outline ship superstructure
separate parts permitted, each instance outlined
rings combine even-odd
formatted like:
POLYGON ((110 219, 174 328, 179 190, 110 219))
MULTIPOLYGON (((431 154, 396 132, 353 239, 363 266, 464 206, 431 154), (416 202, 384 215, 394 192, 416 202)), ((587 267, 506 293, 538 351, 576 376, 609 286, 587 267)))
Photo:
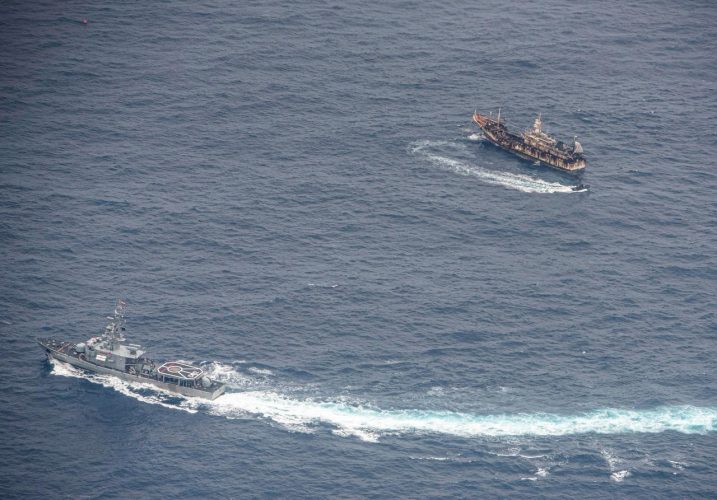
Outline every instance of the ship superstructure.
POLYGON ((182 361, 158 362, 146 356, 147 351, 141 345, 128 343, 124 337, 124 312, 127 304, 119 299, 112 316, 107 317, 110 321, 101 335, 93 337, 84 342, 76 343, 48 338, 38 339, 39 344, 45 349, 47 356, 88 371, 116 376, 127 381, 151 384, 161 389, 192 397, 199 397, 213 400, 225 392, 225 385, 208 377, 202 368, 182 361))
POLYGON ((496 119, 491 114, 487 116, 474 112, 473 120, 481 129, 488 140, 492 143, 502 148, 529 160, 538 161, 546 165, 569 172, 578 172, 586 168, 587 163, 583 153, 583 148, 575 138, 572 145, 560 142, 546 133, 542 129, 542 120, 540 115, 536 118, 532 127, 518 134, 509 131, 505 124, 501 120, 500 109, 496 119))

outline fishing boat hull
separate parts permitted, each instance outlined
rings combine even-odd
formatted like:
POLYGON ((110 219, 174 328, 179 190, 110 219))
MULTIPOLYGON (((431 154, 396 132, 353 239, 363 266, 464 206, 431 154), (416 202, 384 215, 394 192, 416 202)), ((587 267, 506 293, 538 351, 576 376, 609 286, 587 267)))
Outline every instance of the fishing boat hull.
POLYGON ((491 117, 474 113, 473 120, 481 129, 486 139, 496 146, 529 161, 536 162, 563 171, 575 174, 580 173, 587 167, 587 163, 581 152, 577 153, 566 148, 562 143, 558 143, 548 136, 542 133, 539 127, 539 118, 537 122, 538 128, 520 135, 510 132, 500 120, 496 120, 491 117))

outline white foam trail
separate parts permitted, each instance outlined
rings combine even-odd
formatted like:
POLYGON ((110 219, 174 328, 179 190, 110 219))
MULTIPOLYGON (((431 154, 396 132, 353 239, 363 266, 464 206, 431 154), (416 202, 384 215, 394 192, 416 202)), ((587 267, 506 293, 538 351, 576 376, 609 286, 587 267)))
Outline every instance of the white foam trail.
POLYGON ((228 365, 217 362, 214 362, 201 366, 210 378, 226 384, 229 388, 245 389, 255 385, 256 380, 248 376, 238 372, 235 369, 232 365, 228 365))
MULTIPOLYGON (((401 410, 384 410, 345 401, 332 402, 293 398, 271 391, 256 391, 230 392, 213 401, 188 398, 177 404, 167 404, 158 396, 146 394, 163 394, 152 386, 130 384, 114 377, 89 374, 53 360, 53 374, 83 378, 113 389, 143 402, 191 412, 202 411, 232 419, 258 416, 275 422, 291 430, 302 432, 313 432, 319 424, 331 426, 335 434, 342 436, 355 436, 363 440, 373 442, 386 435, 421 434, 445 434, 462 437, 541 436, 558 436, 589 433, 604 434, 679 432, 689 434, 702 434, 717 430, 717 409, 688 406, 672 406, 648 410, 604 409, 573 415, 538 413, 479 415, 446 411, 401 410), (151 389, 140 394, 135 389, 151 389)), ((217 364, 227 379, 236 379, 230 369, 224 365, 217 364)), ((604 454, 613 472, 615 468, 612 458, 604 454)), ((176 394, 167 393, 170 397, 177 398, 176 394)))
POLYGON ((458 174, 474 176, 489 184, 499 185, 526 193, 573 193, 573 186, 569 186, 558 183, 546 181, 526 175, 489 170, 458 160, 431 152, 429 148, 444 145, 444 142, 419 141, 413 144, 411 150, 415 154, 419 154, 438 166, 451 170, 458 174))
POLYGON ((563 185, 559 183, 548 182, 525 175, 515 174, 488 170, 453 159, 433 154, 426 154, 426 157, 438 164, 446 166, 455 172, 462 175, 470 175, 476 177, 489 184, 498 185, 523 192, 530 193, 569 193, 573 192, 572 187, 563 185))
POLYGON ((373 441, 379 436, 390 434, 417 434, 440 433, 464 437, 495 436, 557 436, 586 433, 613 434, 641 432, 653 433, 671 430, 684 433, 707 433, 716 429, 717 409, 677 406, 646 410, 603 409, 576 415, 562 415, 542 413, 504 415, 475 415, 462 413, 412 410, 383 410, 340 402, 326 402, 293 399, 274 392, 251 391, 227 394, 206 405, 211 413, 232 418, 251 414, 258 415, 291 428, 305 428, 320 424, 327 424, 339 430, 342 435, 353 435, 373 441))

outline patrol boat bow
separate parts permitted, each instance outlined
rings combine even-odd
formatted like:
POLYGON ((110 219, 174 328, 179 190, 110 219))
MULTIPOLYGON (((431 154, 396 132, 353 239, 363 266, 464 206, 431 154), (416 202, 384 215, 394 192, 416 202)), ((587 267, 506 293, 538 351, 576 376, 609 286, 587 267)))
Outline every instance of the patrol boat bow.
POLYGON ((497 119, 474 112, 472 119, 481 129, 488 140, 495 145, 529 160, 537 161, 558 169, 569 172, 577 172, 586 168, 587 163, 583 153, 583 149, 579 142, 575 139, 572 147, 555 139, 542 131, 542 120, 539 114, 531 128, 519 134, 511 133, 501 121, 499 109, 497 119))
POLYGON ((122 334, 124 330, 124 312, 126 305, 125 301, 119 300, 112 316, 107 317, 111 320, 101 335, 76 344, 68 341, 59 341, 53 338, 38 339, 38 343, 45 349, 48 359, 55 359, 88 371, 115 376, 126 381, 150 384, 164 390, 191 397, 197 397, 214 400, 225 392, 225 384, 210 379, 201 368, 182 361, 158 362, 145 356, 146 350, 139 345, 127 343, 122 334))

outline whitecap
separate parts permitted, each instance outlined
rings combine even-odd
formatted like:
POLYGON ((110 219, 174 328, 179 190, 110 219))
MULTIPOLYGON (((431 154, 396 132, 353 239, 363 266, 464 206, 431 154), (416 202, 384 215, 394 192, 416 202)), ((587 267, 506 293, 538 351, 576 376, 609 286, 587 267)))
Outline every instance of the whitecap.
POLYGON ((538 468, 536 472, 535 473, 536 476, 541 477, 547 477, 549 473, 549 470, 546 468, 538 468))
POLYGON ((631 474, 629 470, 621 470, 619 471, 614 472, 610 475, 610 479, 615 482, 620 482, 625 481, 623 480, 631 475, 631 474))
POLYGON ((684 470, 684 468, 688 465, 686 464, 681 462, 670 460, 668 460, 672 467, 679 470, 684 470))
POLYGON ((253 367, 248 368, 248 372, 249 371, 256 374, 265 376, 269 376, 273 375, 273 374, 272 370, 263 368, 253 367))

